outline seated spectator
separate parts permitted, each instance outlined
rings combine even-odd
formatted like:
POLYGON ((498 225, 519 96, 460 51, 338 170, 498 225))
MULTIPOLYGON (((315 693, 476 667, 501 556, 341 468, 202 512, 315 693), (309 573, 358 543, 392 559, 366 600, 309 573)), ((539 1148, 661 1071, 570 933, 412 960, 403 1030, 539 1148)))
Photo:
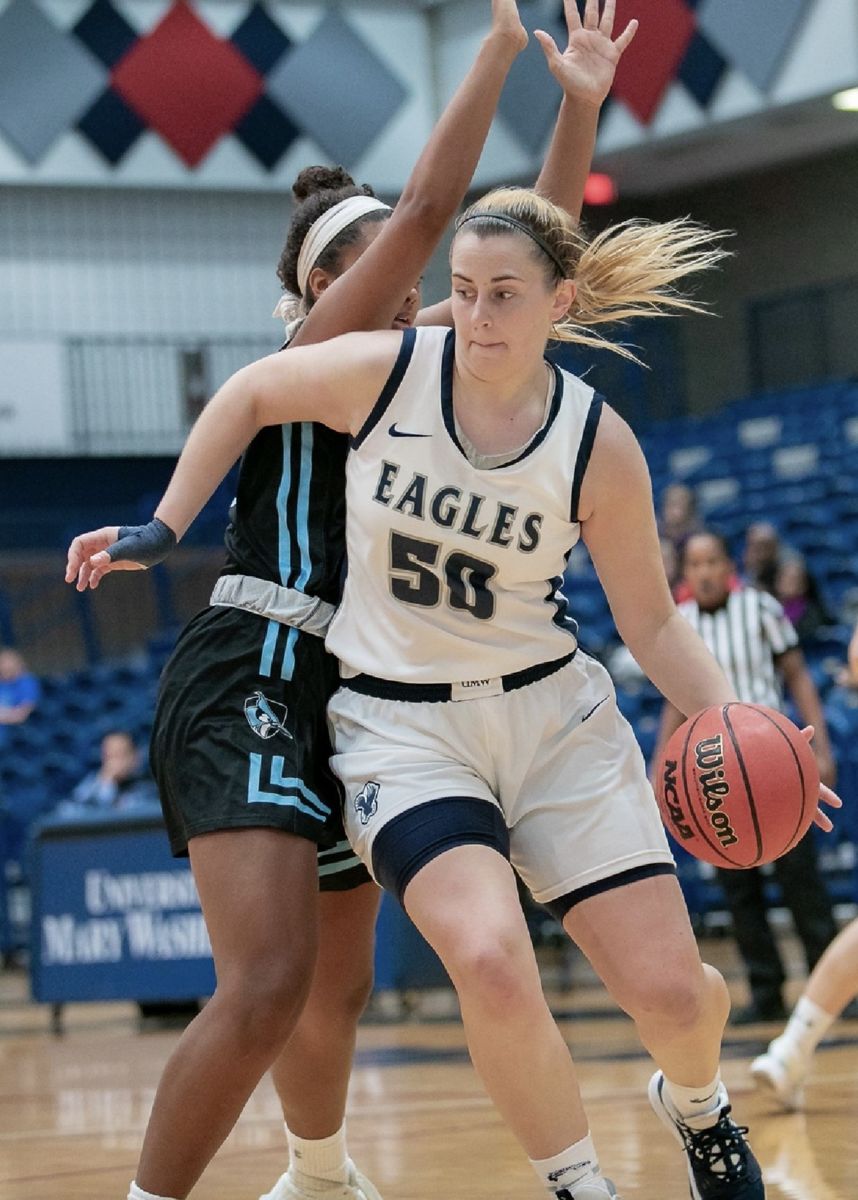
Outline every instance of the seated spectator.
POLYGON ((23 658, 19 652, 11 648, 0 648, 0 726, 18 725, 26 721, 39 701, 40 695, 40 687, 38 679, 29 671, 23 658))
POLYGON ((757 522, 750 525, 746 530, 743 554, 743 568, 745 583, 774 595, 777 574, 781 566, 798 556, 795 550, 783 543, 775 526, 768 522, 757 522))
POLYGON ((795 630, 802 645, 812 641, 818 629, 833 622, 822 601, 817 584, 809 572, 803 559, 799 557, 789 557, 780 563, 775 579, 774 593, 795 630))
POLYGON ((678 561, 681 556, 684 545, 688 538, 703 527, 696 510, 696 498, 691 488, 684 484, 675 483, 668 486, 663 493, 657 520, 659 537, 672 543, 676 557, 676 562, 673 575, 667 574, 672 587, 681 577, 678 561))
POLYGON ((154 783, 141 767, 139 752, 130 733, 117 730, 106 733, 101 742, 101 765, 98 770, 89 774, 77 785, 69 798, 61 803, 57 812, 64 816, 101 811, 107 813, 155 807, 158 802, 154 783))

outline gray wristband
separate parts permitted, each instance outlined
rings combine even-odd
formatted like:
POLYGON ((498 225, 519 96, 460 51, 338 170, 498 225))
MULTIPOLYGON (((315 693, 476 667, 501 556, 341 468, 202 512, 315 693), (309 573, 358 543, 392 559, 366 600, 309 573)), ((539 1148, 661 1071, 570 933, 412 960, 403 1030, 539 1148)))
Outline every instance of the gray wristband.
POLYGON ((111 561, 131 561, 146 567, 154 566, 164 560, 177 545, 176 535, 160 518, 155 518, 146 525, 119 527, 118 540, 106 549, 111 561))

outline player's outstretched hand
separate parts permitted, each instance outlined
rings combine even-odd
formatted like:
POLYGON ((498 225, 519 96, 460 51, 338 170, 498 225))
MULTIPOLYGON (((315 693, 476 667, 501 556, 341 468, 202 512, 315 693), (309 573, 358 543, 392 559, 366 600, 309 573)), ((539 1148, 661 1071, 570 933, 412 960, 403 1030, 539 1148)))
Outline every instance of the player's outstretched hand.
POLYGON ((79 535, 72 540, 68 552, 65 582, 75 583, 78 591, 96 588, 104 575, 117 570, 141 570, 161 562, 175 547, 177 540, 172 530, 161 519, 156 518, 144 526, 106 527, 79 535))
POLYGON ((616 0, 605 0, 603 11, 599 15, 599 0, 587 0, 582 23, 575 0, 563 0, 569 37, 566 50, 562 53, 550 35, 542 30, 536 30, 535 35, 545 53, 549 68, 562 87, 567 96, 600 106, 610 91, 619 59, 632 41, 638 28, 638 20, 631 20, 619 36, 613 40, 616 0))
POLYGON ((528 43, 528 34, 521 20, 516 0, 492 0, 492 33, 509 38, 516 53, 522 51, 528 43))
MULTIPOLYGON (((842 800, 832 789, 823 783, 820 783, 820 802, 836 809, 842 807, 842 800)), ((818 807, 814 819, 814 823, 825 832, 831 832, 834 826, 829 816, 818 807)), ((815 731, 813 726, 805 726, 801 732, 809 742, 812 742, 815 731)))

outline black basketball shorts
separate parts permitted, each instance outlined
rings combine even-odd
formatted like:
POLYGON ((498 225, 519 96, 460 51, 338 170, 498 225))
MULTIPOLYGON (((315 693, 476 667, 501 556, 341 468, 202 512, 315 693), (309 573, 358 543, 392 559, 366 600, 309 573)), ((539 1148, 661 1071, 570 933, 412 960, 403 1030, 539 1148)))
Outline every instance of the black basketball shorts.
POLYGON ((259 827, 279 828, 318 843, 321 890, 346 890, 367 881, 370 876, 350 849, 342 826, 341 791, 329 767, 331 749, 326 720, 326 703, 338 684, 337 664, 320 638, 242 610, 213 606, 198 613, 184 630, 162 676, 151 741, 150 762, 159 790, 172 853, 185 856, 190 838, 217 830, 259 827))

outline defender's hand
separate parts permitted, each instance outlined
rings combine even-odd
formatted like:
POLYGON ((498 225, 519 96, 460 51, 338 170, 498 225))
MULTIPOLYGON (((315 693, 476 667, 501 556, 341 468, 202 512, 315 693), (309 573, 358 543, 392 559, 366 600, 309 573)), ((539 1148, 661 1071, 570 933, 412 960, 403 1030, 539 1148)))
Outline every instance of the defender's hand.
POLYGON ((600 107, 610 91, 619 59, 632 41, 638 28, 638 20, 632 20, 614 41, 612 37, 617 0, 606 0, 601 18, 599 14, 599 0, 587 0, 583 24, 575 0, 563 0, 569 38, 566 50, 562 54, 549 33, 536 29, 535 35, 545 53, 549 68, 562 87, 565 95, 600 107))

